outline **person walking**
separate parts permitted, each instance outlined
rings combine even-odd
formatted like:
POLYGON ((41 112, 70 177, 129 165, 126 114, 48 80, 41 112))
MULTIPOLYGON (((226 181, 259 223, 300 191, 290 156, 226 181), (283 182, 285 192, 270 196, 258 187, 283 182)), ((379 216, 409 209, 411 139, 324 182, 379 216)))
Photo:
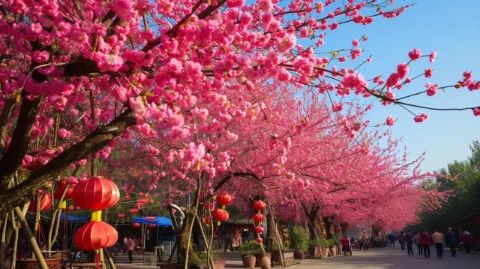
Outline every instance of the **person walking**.
POLYGON ((464 231, 464 233, 462 239, 462 240, 466 253, 470 253, 471 252, 471 248, 473 241, 472 235, 468 231, 464 231))
POLYGON ((413 249, 413 245, 414 239, 413 241, 413 236, 410 232, 406 232, 408 233, 405 236, 406 243, 407 245, 407 249, 408 255, 414 255, 413 249))
POLYGON ((395 244, 395 237, 394 235, 390 233, 388 236, 389 242, 389 246, 393 246, 394 248, 395 244))
POLYGON ((350 238, 345 235, 340 239, 342 246, 342 250, 344 254, 344 256, 347 256, 349 254, 351 257, 352 255, 352 251, 351 242, 350 238))
POLYGON ((359 240, 359 248, 360 252, 363 248, 363 250, 368 250, 368 239, 366 235, 366 233, 367 232, 363 231, 359 240))
POLYGON ((414 238, 414 243, 415 243, 418 249, 418 254, 421 255, 423 254, 423 249, 420 242, 420 233, 414 233, 413 240, 414 238))
POLYGON ((445 234, 445 238, 446 244, 450 249, 450 250, 452 257, 456 257, 456 249, 458 242, 456 234, 453 231, 451 227, 449 227, 447 233, 445 234))
POLYGON ((424 232, 420 234, 420 243, 423 249, 423 251, 425 258, 430 258, 430 249, 429 244, 430 246, 429 236, 427 232, 428 231, 424 231, 424 232))
POLYGON ((400 242, 401 249, 402 251, 405 250, 405 236, 403 232, 404 231, 402 231, 399 236, 398 238, 399 244, 400 242))
POLYGON ((136 243, 132 236, 131 235, 127 235, 127 242, 126 246, 127 246, 129 262, 132 263, 133 263, 133 252, 135 251, 136 247, 136 243))
POLYGON ((432 235, 433 242, 435 246, 436 250, 437 257, 438 259, 442 259, 443 257, 443 245, 444 237, 443 233, 442 233, 437 230, 436 229, 432 235))

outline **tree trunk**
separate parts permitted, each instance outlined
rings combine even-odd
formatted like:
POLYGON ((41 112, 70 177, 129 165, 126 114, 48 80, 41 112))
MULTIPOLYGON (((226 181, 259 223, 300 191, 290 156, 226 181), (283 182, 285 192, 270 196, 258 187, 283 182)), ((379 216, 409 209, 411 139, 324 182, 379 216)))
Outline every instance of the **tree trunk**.
POLYGON ((309 233, 309 237, 312 241, 318 239, 316 238, 320 238, 320 236, 318 233, 315 223, 317 220, 317 214, 320 208, 314 204, 309 209, 303 202, 301 205, 304 210, 304 212, 307 217, 308 222, 307 225, 309 233))
POLYGON ((267 228, 266 235, 266 239, 265 246, 267 250, 271 250, 270 251, 274 249, 275 241, 275 235, 274 230, 275 222, 273 218, 273 216, 270 211, 266 216, 267 228))
POLYGON ((323 220, 325 224, 326 229, 326 233, 327 239, 332 239, 333 237, 331 230, 332 225, 332 221, 330 217, 323 217, 323 220))
POLYGON ((179 261, 185 264, 185 269, 188 267, 188 261, 192 259, 196 259, 198 258, 196 253, 193 249, 192 245, 190 244, 191 240, 191 234, 194 222, 195 214, 189 210, 186 214, 178 240, 179 240, 178 248, 179 252, 179 261))

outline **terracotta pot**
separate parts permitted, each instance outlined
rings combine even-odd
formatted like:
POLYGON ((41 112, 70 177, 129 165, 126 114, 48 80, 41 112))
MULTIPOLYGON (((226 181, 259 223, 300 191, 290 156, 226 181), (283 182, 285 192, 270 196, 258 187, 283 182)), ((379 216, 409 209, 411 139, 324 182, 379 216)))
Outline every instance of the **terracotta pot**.
MULTIPOLYGON (((265 269, 271 269, 271 260, 269 256, 265 255, 263 257, 262 255, 258 263, 260 268, 265 269)), ((258 261, 258 258, 257 259, 258 261)))
MULTIPOLYGON (((18 259, 16 263, 16 265, 18 269, 39 269, 41 268, 36 259, 32 258, 28 259, 18 259)), ((61 269, 62 267, 62 262, 61 258, 55 258, 51 259, 45 259, 46 263, 50 269, 61 269)))
POLYGON ((249 268, 254 268, 256 265, 256 257, 252 255, 242 255, 242 262, 244 267, 249 268))
POLYGON ((214 263, 214 268, 217 269, 225 269, 225 261, 221 260, 216 260, 214 263))
POLYGON ((305 259, 304 258, 304 254, 305 255, 303 250, 301 249, 295 249, 293 255, 294 259, 301 260, 305 259))
POLYGON ((328 248, 324 247, 321 247, 320 250, 321 254, 321 258, 324 258, 328 256, 328 248))

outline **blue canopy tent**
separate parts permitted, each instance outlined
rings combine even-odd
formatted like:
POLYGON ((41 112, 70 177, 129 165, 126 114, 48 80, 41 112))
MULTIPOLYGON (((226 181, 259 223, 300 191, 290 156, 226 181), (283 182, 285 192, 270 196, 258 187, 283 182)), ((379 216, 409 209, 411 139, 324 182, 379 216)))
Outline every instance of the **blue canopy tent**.
POLYGON ((82 216, 67 214, 63 214, 62 212, 60 219, 63 221, 75 223, 84 223, 88 221, 90 219, 86 216, 82 216))
MULTIPOLYGON (((150 217, 133 217, 131 221, 133 223, 148 224, 152 224, 156 225, 156 227, 155 246, 159 245, 158 244, 158 238, 159 228, 161 228, 161 235, 163 232, 164 228, 173 226, 170 218, 162 216, 155 216, 154 218, 150 217)), ((142 246, 145 250, 146 242, 144 239, 146 236, 146 231, 145 227, 142 227, 142 238, 143 246, 142 246)))
POLYGON ((144 224, 154 224, 158 226, 165 227, 172 226, 172 222, 170 218, 165 217, 161 216, 155 216, 155 219, 150 221, 146 218, 148 217, 134 217, 132 218, 132 222, 134 222, 144 224))

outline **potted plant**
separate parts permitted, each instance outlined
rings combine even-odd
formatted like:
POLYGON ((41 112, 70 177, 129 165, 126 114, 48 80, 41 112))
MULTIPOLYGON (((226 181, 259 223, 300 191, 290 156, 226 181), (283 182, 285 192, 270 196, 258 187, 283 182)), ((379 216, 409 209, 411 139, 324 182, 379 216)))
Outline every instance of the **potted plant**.
POLYGON ((335 256, 337 253, 337 249, 336 245, 337 247, 335 240, 331 239, 330 239, 328 240, 327 241, 327 245, 330 251, 330 255, 328 256, 335 256))
POLYGON ((328 240, 322 238, 320 239, 319 240, 320 254, 321 258, 324 258, 328 256, 328 250, 329 244, 328 240))
POLYGON ((253 241, 247 241, 242 243, 239 247, 239 251, 241 255, 242 259, 242 262, 245 268, 254 268, 256 263, 256 259, 255 255, 261 252, 260 247, 260 246, 256 241, 252 240, 253 241))
POLYGON ((305 253, 308 249, 308 237, 303 227, 299 226, 295 226, 292 230, 291 237, 292 242, 292 246, 294 249, 294 259, 297 259, 302 260, 304 257, 305 253))

